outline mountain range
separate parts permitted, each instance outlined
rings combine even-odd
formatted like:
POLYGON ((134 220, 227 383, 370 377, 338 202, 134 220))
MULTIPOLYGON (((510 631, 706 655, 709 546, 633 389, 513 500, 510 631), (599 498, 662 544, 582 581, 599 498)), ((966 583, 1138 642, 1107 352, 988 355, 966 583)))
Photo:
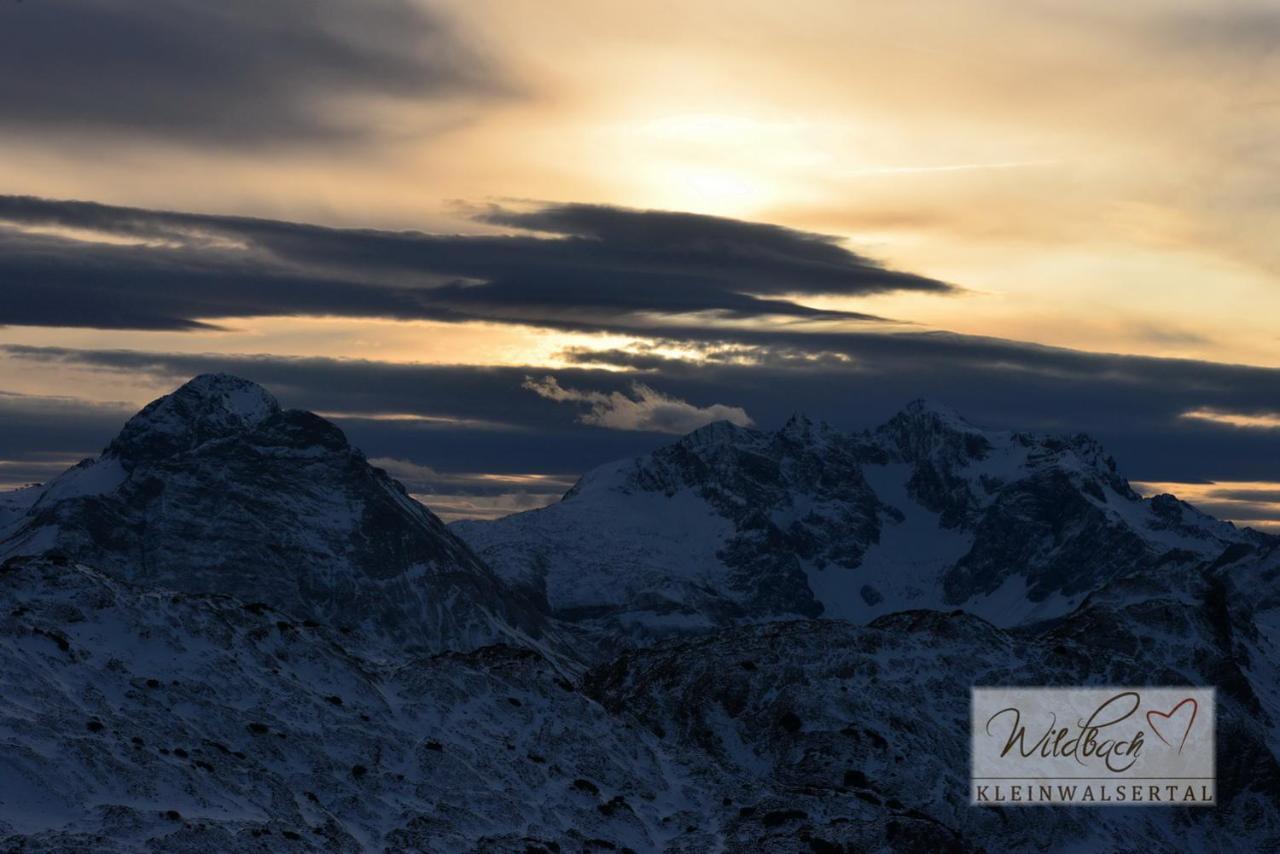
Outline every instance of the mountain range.
POLYGON ((1061 616, 1078 606, 1091 591, 1124 573, 1151 567, 1183 572, 1232 545, 1269 543, 1269 538, 1212 518, 1168 494, 1144 499, 1133 490, 1098 443, 1083 435, 1062 437, 980 430, 949 411, 917 400, 877 430, 850 434, 798 416, 774 433, 715 422, 650 455, 606 465, 585 475, 560 503, 493 521, 462 521, 451 526, 505 581, 544 600, 554 615, 638 640, 765 619, 830 617, 865 622, 901 609, 962 609, 1004 626, 1061 616))
POLYGON ((444 525, 322 417, 283 408, 259 385, 227 375, 202 375, 140 411, 102 453, 49 482, 0 497, 0 849, 28 851, 729 851, 1280 850, 1280 540, 1213 519, 1171 496, 1140 497, 1094 440, 977 429, 952 412, 917 401, 878 429, 852 434, 798 416, 773 433, 713 423, 656 452, 589 471, 560 503, 501 520, 444 525), (966 795, 970 685, 1216 685, 1219 801, 1217 808, 972 809, 966 795))

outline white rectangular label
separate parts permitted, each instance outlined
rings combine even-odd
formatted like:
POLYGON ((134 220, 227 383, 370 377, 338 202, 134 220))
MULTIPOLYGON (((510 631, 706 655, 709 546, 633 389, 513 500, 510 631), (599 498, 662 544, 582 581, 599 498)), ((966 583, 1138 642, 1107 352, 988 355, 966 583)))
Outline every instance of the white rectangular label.
POLYGON ((975 805, 1091 804, 1096 805, 1213 805, 1215 801, 1215 694, 1213 688, 1115 688, 1107 687, 1049 688, 972 688, 970 802, 975 805))

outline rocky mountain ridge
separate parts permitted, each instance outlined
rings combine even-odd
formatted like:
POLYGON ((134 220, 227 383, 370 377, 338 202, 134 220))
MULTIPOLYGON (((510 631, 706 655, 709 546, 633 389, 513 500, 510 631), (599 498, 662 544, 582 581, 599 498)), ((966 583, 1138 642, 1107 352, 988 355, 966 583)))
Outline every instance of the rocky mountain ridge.
POLYGON ((649 455, 603 466, 587 474, 558 504, 492 521, 465 521, 452 526, 505 580, 544 598, 555 615, 635 640, 768 619, 827 616, 863 622, 905 608, 962 608, 1003 625, 1060 616, 1105 582, 1143 566, 1184 570, 1235 543, 1266 543, 1270 538, 1214 519, 1169 495, 1145 500, 1130 487, 1103 448, 1086 436, 1049 436, 977 429, 952 412, 917 401, 873 432, 847 433, 798 416, 774 433, 715 423, 649 455))

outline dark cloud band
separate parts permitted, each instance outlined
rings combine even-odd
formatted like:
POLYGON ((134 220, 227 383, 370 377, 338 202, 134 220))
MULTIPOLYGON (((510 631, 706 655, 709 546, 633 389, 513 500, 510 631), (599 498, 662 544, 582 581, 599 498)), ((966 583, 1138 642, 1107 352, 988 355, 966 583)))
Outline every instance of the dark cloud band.
POLYGON ((644 329, 663 316, 694 314, 737 319, 782 315, 797 318, 874 319, 866 314, 813 310, 788 299, 794 293, 854 296, 898 290, 945 293, 954 289, 944 283, 883 268, 824 237, 761 224, 712 217, 574 205, 555 206, 524 213, 489 211, 484 218, 559 235, 459 236, 330 228, 272 220, 166 212, 20 197, 0 197, 0 322, 12 324, 191 330, 209 318, 304 315, 524 322, 569 329, 644 329), (88 233, 102 240, 71 239, 88 233))
MULTIPOLYGON (((979 425, 1053 432, 1087 432, 1100 439, 1119 460, 1123 471, 1135 480, 1181 482, 1208 480, 1280 482, 1280 430, 1252 430, 1181 416, 1211 403, 1237 412, 1272 406, 1280 394, 1280 370, 1053 350, 961 336, 845 336, 846 359, 690 363, 649 356, 643 372, 576 368, 552 372, 563 388, 631 397, 636 379, 665 395, 704 409, 718 403, 743 408, 763 428, 775 427, 796 411, 850 429, 883 422, 913 396, 922 396, 950 405, 979 425)), ((427 435, 413 421, 360 418, 339 421, 371 455, 406 459, 443 470, 575 472, 660 445, 670 438, 658 432, 625 432, 578 421, 579 410, 523 389, 531 373, 543 376, 546 369, 381 363, 368 361, 9 347, 2 351, 9 358, 129 374, 147 374, 174 385, 202 371, 229 371, 264 383, 288 405, 336 413, 409 413, 437 419, 427 435), (474 429, 475 420, 515 429, 474 429)), ((43 448, 37 431, 27 437, 43 448)), ((102 431, 99 444, 112 434, 102 431)))
POLYGON ((133 141, 148 138, 218 146, 308 143, 369 135, 370 124, 350 114, 352 96, 424 100, 500 89, 494 70, 463 45, 438 18, 411 0, 217 0, 93 0, 79 3, 39 2, 5 4, 0 37, 0 127, 11 132, 120 135, 133 141), (339 111, 338 99, 346 101, 346 113, 339 111))

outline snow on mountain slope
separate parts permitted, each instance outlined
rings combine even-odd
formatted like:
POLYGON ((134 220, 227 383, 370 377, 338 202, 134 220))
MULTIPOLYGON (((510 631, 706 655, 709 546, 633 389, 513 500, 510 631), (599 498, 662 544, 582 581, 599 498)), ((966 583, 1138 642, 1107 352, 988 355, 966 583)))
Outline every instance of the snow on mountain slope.
MULTIPOLYGON (((726 608, 730 616, 741 612, 717 590, 722 581, 718 566, 698 559, 719 549, 733 531, 732 525, 691 494, 642 493, 622 499, 609 485, 625 482, 626 472, 613 469, 593 472, 576 487, 581 498, 572 515, 557 509, 541 518, 523 514, 512 518, 511 538, 492 545, 487 560, 517 572, 509 581, 552 601, 567 619, 589 620, 598 612, 623 622, 629 619, 628 608, 647 624, 666 624, 691 630, 715 628, 717 608, 726 608), (623 602, 621 609, 610 609, 606 603, 623 602), (659 538, 652 535, 655 528, 665 533, 659 538)), ((452 529, 467 539, 470 525, 461 522, 452 529)))
POLYGON ((753 620, 822 615, 864 622, 903 608, 964 608, 1005 626, 1066 613, 1101 584, 1123 573, 1154 565, 1184 568, 1234 543, 1263 541, 1266 537, 1213 519, 1166 495, 1145 501, 1132 490, 1098 444, 1085 436, 1061 437, 980 430, 949 411, 916 402, 875 431, 851 435, 797 416, 774 434, 715 423, 647 456, 612 464, 588 473, 559 504, 493 521, 460 521, 452 526, 502 577, 543 597, 558 616, 637 638, 753 620))
MULTIPOLYGON (((800 554, 822 560, 824 544, 806 532, 821 525, 862 532, 877 525, 875 505, 858 468, 860 447, 834 432, 823 431, 833 444, 815 447, 787 433, 765 434, 721 422, 701 429, 646 458, 620 462, 586 474, 561 503, 491 523, 459 522, 452 529, 471 543, 502 576, 545 596, 553 610, 565 618, 593 625, 612 625, 637 634, 706 629, 759 615, 784 614, 818 615, 822 609, 809 588, 800 554)), ((791 428, 797 431, 811 428, 796 421, 791 428)))
POLYGON ((1279 595, 1280 555, 1242 547, 1176 578, 1149 569, 1103 586, 1072 614, 1039 626, 1003 630, 965 612, 908 611, 862 625, 830 620, 800 620, 736 627, 628 652, 592 671, 575 687, 535 651, 504 646, 378 663, 360 657, 361 639, 235 598, 140 589, 61 558, 13 558, 0 567, 0 849, 59 851, 357 851, 492 852, 632 850, 637 852, 993 850, 1271 850, 1280 844, 1280 770, 1271 622, 1279 595), (1214 809, 985 810, 964 804, 970 684, 1217 684, 1219 805, 1214 809))
POLYGON ((1276 699, 1274 633, 1266 635, 1280 591, 1280 549, 1265 555, 1245 548, 1172 578, 1155 568, 1106 584, 1072 614, 1044 625, 1003 630, 962 611, 908 611, 882 617, 865 626, 831 620, 778 621, 667 641, 625 653, 588 674, 585 685, 608 709, 629 715, 690 755, 709 758, 708 777, 735 781, 730 800, 741 808, 723 828, 728 850, 808 851, 1017 851, 1263 851, 1280 846, 1280 708, 1276 699), (964 796, 968 773, 970 685, 1217 685, 1218 803, 1215 809, 974 809, 964 796))
POLYGON ((6 530, 24 516, 32 504, 43 493, 43 487, 39 485, 31 485, 0 493, 0 533, 6 530))
POLYGON ((42 488, 22 514, 0 530, 0 556, 42 553, 52 549, 126 580, 194 593, 221 593, 274 606, 295 615, 345 628, 365 627, 365 636, 417 650, 466 649, 501 640, 537 641, 549 628, 535 600, 511 593, 435 516, 409 497, 400 484, 369 464, 334 425, 308 412, 282 410, 264 388, 227 375, 204 375, 149 405, 131 419, 100 457, 80 463, 42 488))
POLYGON ((13 558, 0 568, 0 850, 85 851, 359 851, 490 852, 589 848, 591 840, 636 850, 708 850, 711 792, 692 785, 688 770, 650 733, 614 717, 581 693, 535 651, 507 646, 378 664, 358 656, 359 630, 346 634, 229 597, 140 589, 64 559, 13 558))

